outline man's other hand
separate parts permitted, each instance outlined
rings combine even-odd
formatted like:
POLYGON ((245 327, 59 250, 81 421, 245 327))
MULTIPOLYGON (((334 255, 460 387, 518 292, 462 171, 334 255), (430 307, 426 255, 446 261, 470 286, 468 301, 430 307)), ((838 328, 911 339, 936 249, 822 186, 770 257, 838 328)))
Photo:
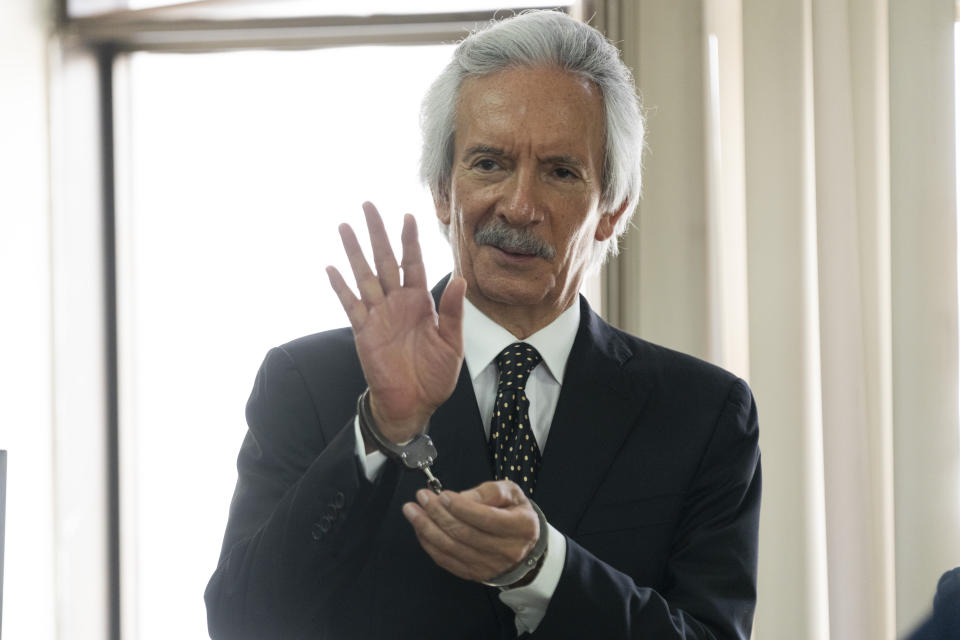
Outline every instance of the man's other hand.
POLYGON ((356 281, 359 299, 335 267, 327 267, 330 282, 349 318, 354 334, 358 354, 370 391, 371 410, 381 433, 391 441, 399 443, 410 439, 425 428, 435 409, 449 398, 455 388, 463 358, 462 317, 466 282, 461 278, 451 278, 439 303, 439 316, 428 288, 414 217, 405 215, 401 239, 403 252, 401 266, 397 263, 380 215, 374 205, 368 202, 363 207, 370 238, 376 272, 371 269, 351 227, 343 223, 338 229, 356 281))
POLYGON ((424 489, 417 493, 417 503, 410 502, 403 505, 403 513, 411 523, 422 547, 438 565, 461 578, 481 582, 489 580, 519 565, 530 552, 541 534, 538 516, 519 487, 509 480, 483 483, 475 488, 461 493, 445 491, 438 495, 424 489))

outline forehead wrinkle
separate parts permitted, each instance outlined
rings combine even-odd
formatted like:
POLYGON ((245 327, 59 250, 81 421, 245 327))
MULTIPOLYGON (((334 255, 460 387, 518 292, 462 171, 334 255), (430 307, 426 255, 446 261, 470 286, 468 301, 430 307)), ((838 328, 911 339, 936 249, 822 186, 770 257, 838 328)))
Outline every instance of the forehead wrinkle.
POLYGON ((583 168, 593 167, 601 179, 604 172, 606 127, 602 95, 594 84, 578 76, 550 68, 546 69, 517 68, 465 79, 458 96, 455 119, 455 146, 465 150, 458 154, 465 159, 470 152, 485 147, 484 151, 501 156, 515 156, 528 153, 542 162, 568 162, 583 168), (571 136, 570 122, 582 121, 584 107, 595 112, 597 121, 583 128, 584 137, 571 136), (540 85, 528 93, 518 93, 512 88, 519 82, 529 82, 530 71, 539 72, 533 80, 540 85), (564 81, 571 78, 579 89, 571 91, 564 81), (545 96, 559 97, 559 102, 545 103, 545 96), (591 136, 590 129, 597 132, 591 136))

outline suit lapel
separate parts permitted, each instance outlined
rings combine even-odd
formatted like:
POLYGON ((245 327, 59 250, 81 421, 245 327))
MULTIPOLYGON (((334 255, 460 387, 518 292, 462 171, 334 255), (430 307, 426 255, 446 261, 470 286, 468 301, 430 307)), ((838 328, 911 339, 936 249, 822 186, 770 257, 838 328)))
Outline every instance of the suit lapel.
POLYGON ((534 496, 550 522, 561 532, 572 533, 580 517, 593 497, 639 414, 647 394, 645 389, 627 382, 622 367, 633 355, 616 333, 593 313, 585 301, 581 300, 581 324, 571 352, 542 460, 534 496))

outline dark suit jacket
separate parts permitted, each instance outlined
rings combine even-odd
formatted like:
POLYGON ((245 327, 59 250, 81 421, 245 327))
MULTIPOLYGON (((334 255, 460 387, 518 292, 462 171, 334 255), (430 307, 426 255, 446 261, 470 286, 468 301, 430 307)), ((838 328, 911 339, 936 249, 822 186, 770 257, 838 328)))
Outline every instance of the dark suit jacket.
MULTIPOLYGON (((581 299, 581 323, 565 373, 534 496, 550 523, 568 538, 563 574, 534 638, 749 638, 756 594, 757 538, 760 497, 760 463, 755 405, 746 383, 711 365, 635 338, 606 325, 581 299)), ((497 599, 498 590, 459 579, 436 566, 419 545, 400 508, 424 483, 425 477, 388 462, 376 483, 366 481, 354 452, 354 405, 365 384, 349 328, 305 337, 268 352, 246 409, 249 428, 238 458, 238 479, 219 563, 204 594, 212 638, 400 638, 516 638, 512 612, 497 599)), ((429 430, 440 454, 434 469, 446 488, 463 491, 492 478, 483 429, 466 366, 450 399, 435 413, 429 430)))
POLYGON ((960 635, 960 567, 956 567, 942 575, 938 582, 933 604, 933 613, 908 636, 906 640, 956 640, 960 635))

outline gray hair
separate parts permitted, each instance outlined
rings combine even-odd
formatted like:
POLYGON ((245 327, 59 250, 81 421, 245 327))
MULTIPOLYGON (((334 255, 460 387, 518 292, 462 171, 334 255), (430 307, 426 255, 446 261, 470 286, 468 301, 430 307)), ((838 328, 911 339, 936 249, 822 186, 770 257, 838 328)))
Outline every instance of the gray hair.
POLYGON ((492 23, 470 34, 457 47, 450 62, 433 83, 424 98, 421 109, 423 148, 420 163, 420 178, 430 189, 436 202, 449 201, 454 150, 455 114, 460 87, 466 78, 523 66, 554 66, 587 79, 599 88, 603 96, 605 115, 605 152, 602 182, 601 209, 614 212, 626 201, 625 213, 619 219, 613 236, 598 246, 593 262, 596 267, 609 255, 617 255, 617 239, 626 229, 637 205, 641 190, 641 168, 644 134, 644 120, 632 74, 620 58, 619 50, 597 30, 559 11, 534 10, 492 23))

